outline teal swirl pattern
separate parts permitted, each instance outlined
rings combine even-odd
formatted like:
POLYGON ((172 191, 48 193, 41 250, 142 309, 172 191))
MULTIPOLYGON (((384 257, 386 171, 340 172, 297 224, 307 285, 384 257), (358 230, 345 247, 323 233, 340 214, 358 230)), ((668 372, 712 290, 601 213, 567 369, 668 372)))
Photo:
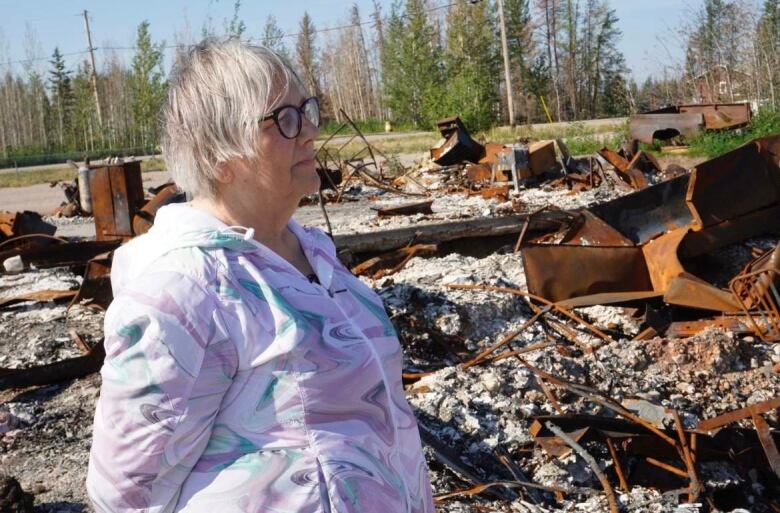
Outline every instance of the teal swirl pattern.
POLYGON ((289 223, 322 285, 314 284, 270 250, 229 230, 216 220, 187 206, 177 205, 161 208, 153 230, 118 251, 113 270, 115 297, 105 319, 106 360, 101 372, 103 382, 96 412, 87 486, 97 512, 296 513, 434 513, 431 490, 415 419, 405 399, 401 382, 401 347, 378 296, 338 263, 332 241, 319 231, 289 223), (137 271, 131 276, 122 274, 131 261, 137 271), (146 252, 167 248, 151 259, 146 252), (169 243, 172 237, 180 237, 179 245, 169 243), (146 257, 148 266, 136 263, 146 257))

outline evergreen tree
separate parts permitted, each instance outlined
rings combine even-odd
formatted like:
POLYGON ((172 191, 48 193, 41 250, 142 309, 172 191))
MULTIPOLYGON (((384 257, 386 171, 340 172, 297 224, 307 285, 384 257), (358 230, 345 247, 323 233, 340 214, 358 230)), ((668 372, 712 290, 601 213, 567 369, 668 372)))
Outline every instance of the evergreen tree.
POLYGON ((284 33, 278 25, 276 19, 273 15, 269 15, 266 19, 261 39, 261 45, 275 52, 289 62, 290 60, 290 55, 287 47, 284 42, 284 33))
POLYGON ((74 146, 85 151, 89 151, 94 149, 93 139, 94 141, 96 121, 95 118, 96 109, 91 82, 91 73, 89 64, 84 60, 79 67, 72 81, 74 100, 73 118, 74 124, 74 146))
POLYGON ((446 111, 439 114, 458 114, 466 125, 472 129, 484 128, 494 123, 498 100, 497 77, 501 77, 498 50, 496 43, 497 26, 495 17, 487 1, 474 4, 458 3, 451 7, 448 16, 447 42, 444 58, 448 89, 445 103, 446 111))
MULTIPOLYGON (((531 79, 531 68, 544 63, 544 59, 537 60, 535 43, 533 37, 534 30, 529 0, 504 0, 504 14, 505 18, 508 54, 510 58, 510 71, 512 78, 517 115, 524 116, 529 123, 536 110, 539 96, 545 94, 546 87, 539 88, 538 80, 543 77, 538 75, 538 68, 536 71, 537 75, 531 79), (531 80, 537 81, 533 85, 535 91, 531 91, 531 80)), ((549 69, 544 71, 549 74, 549 69)))
POLYGON ((619 73, 611 73, 606 76, 602 98, 600 104, 600 115, 607 117, 627 116, 630 112, 630 105, 628 93, 628 85, 623 76, 619 73))
POLYGON ((773 106, 777 105, 778 86, 780 86, 780 80, 778 67, 780 63, 778 56, 780 49, 780 0, 765 0, 758 23, 756 42, 756 52, 759 63, 759 75, 764 77, 764 81, 769 91, 769 96, 773 106))
POLYGON ((151 36, 149 32, 149 22, 145 20, 137 28, 136 53, 132 61, 132 71, 130 75, 130 87, 133 97, 132 107, 134 126, 134 131, 141 145, 147 147, 157 143, 158 129, 157 118, 165 96, 166 88, 162 66, 163 55, 162 50, 163 44, 156 45, 152 43, 151 36))
POLYGON ((239 14, 241 4, 241 0, 236 0, 234 3, 234 7, 233 16, 230 21, 227 25, 225 30, 226 34, 230 37, 241 38, 246 29, 245 23, 240 19, 239 14))
POLYGON ((393 118, 397 121, 407 121, 416 126, 431 126, 442 111, 442 100, 445 96, 443 70, 441 63, 441 49, 433 44, 433 34, 423 0, 407 0, 403 12, 399 3, 394 3, 387 23, 386 39, 384 47, 383 72, 383 81, 387 104, 393 118))
POLYGON ((73 96, 70 76, 71 72, 66 69, 64 58, 56 46, 50 61, 51 68, 49 71, 49 84, 52 103, 55 113, 56 118, 57 138, 61 149, 65 149, 68 141, 68 135, 72 128, 72 118, 73 96))
POLYGON ((299 32, 296 44, 297 57, 303 83, 311 94, 322 98, 322 93, 320 85, 316 46, 315 40, 316 36, 316 30, 309 14, 305 11, 300 23, 299 32))

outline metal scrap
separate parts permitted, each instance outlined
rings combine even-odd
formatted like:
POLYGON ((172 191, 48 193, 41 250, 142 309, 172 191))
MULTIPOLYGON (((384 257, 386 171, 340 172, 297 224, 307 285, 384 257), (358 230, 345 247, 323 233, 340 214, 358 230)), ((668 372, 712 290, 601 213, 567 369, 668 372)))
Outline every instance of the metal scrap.
MULTIPOLYGON (((767 285, 766 268, 753 275, 750 270, 734 283, 735 292, 719 289, 685 270, 682 259, 703 254, 723 246, 780 227, 780 156, 780 135, 755 140, 725 155, 696 166, 691 173, 589 209, 587 229, 609 244, 605 245, 578 234, 579 244, 527 244, 522 253, 529 291, 554 302, 567 301, 567 307, 661 298, 668 304, 721 312, 736 312, 759 304, 766 305, 773 289, 767 285), (752 286, 746 283, 747 279, 759 280, 752 286)), ((770 319, 780 319, 775 309, 770 319)))
POLYGON ((39 213, 28 211, 14 213, 8 212, 0 212, 0 242, 2 242, 16 237, 35 234, 53 235, 56 231, 56 227, 44 221, 39 213))
POLYGON ((682 105, 669 107, 631 116, 629 122, 631 139, 648 144, 653 144, 654 139, 667 140, 679 135, 689 138, 694 137, 705 130, 714 130, 733 129, 747 126, 751 121, 752 115, 749 103, 728 103, 726 104, 704 104, 682 105))
POLYGON ((417 214, 432 214, 433 212, 431 208, 434 200, 425 200, 427 201, 416 202, 384 207, 371 207, 372 210, 376 211, 379 217, 402 216, 417 214))
POLYGON ((398 160, 387 156, 371 144, 359 128, 344 111, 340 110, 341 115, 345 120, 320 146, 315 156, 318 172, 321 177, 325 177, 328 181, 328 188, 335 190, 338 194, 331 200, 339 203, 350 185, 351 181, 359 177, 372 186, 397 194, 407 196, 426 196, 427 192, 421 184, 416 184, 422 188, 423 192, 419 193, 407 191, 398 187, 385 175, 386 168, 391 168, 392 174, 413 181, 398 160), (359 147, 355 150, 350 150, 350 144, 357 141, 359 147), (335 175, 342 179, 340 185, 334 180, 335 175), (348 132, 353 132, 348 135, 343 135, 348 132), (335 138, 342 137, 343 141, 335 138), (381 162, 378 157, 383 158, 381 162))

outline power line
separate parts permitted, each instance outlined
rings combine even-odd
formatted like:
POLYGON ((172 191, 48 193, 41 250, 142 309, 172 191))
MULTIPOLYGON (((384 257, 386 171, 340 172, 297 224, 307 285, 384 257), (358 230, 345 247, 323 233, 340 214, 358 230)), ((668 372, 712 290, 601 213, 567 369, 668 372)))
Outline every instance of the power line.
MULTIPOLYGON (((0 66, 11 66, 15 64, 27 64, 35 62, 44 61, 49 61, 52 57, 40 57, 42 58, 25 59, 13 61, 0 62, 0 66)), ((62 57, 69 56, 79 55, 88 53, 90 51, 88 50, 79 51, 66 53, 61 54, 62 57)))
MULTIPOLYGON (((367 20, 352 24, 344 25, 314 30, 313 34, 330 32, 344 30, 355 27, 369 25, 374 26, 377 22, 374 20, 367 20)), ((25 64, 42 61, 48 61, 50 57, 27 59, 12 61, 0 62, 0 66, 11 66, 15 64, 25 64)), ((92 50, 121 51, 129 51, 139 49, 135 46, 104 46, 91 48, 92 50)), ((449 8, 460 2, 454 1, 427 9, 422 12, 429 13, 449 8)), ((187 48, 193 45, 189 44, 176 44, 172 45, 164 45, 159 48, 163 49, 172 49, 187 48)), ((300 32, 282 34, 279 38, 291 38, 301 36, 300 32)), ((89 50, 74 52, 62 54, 63 57, 89 53, 89 50)), ((261 38, 247 38, 247 42, 260 42, 261 38)), ((401 17, 404 18, 408 17, 408 14, 401 17)))

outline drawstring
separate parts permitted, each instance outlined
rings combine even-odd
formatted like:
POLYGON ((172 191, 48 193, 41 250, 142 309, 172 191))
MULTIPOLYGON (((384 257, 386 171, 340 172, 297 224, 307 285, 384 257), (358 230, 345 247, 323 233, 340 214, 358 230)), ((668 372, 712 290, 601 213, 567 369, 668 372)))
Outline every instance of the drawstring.
POLYGON ((232 226, 228 226, 219 230, 221 234, 228 232, 232 234, 240 235, 243 240, 246 241, 252 240, 254 236, 254 229, 245 227, 243 226, 236 225, 232 226))

